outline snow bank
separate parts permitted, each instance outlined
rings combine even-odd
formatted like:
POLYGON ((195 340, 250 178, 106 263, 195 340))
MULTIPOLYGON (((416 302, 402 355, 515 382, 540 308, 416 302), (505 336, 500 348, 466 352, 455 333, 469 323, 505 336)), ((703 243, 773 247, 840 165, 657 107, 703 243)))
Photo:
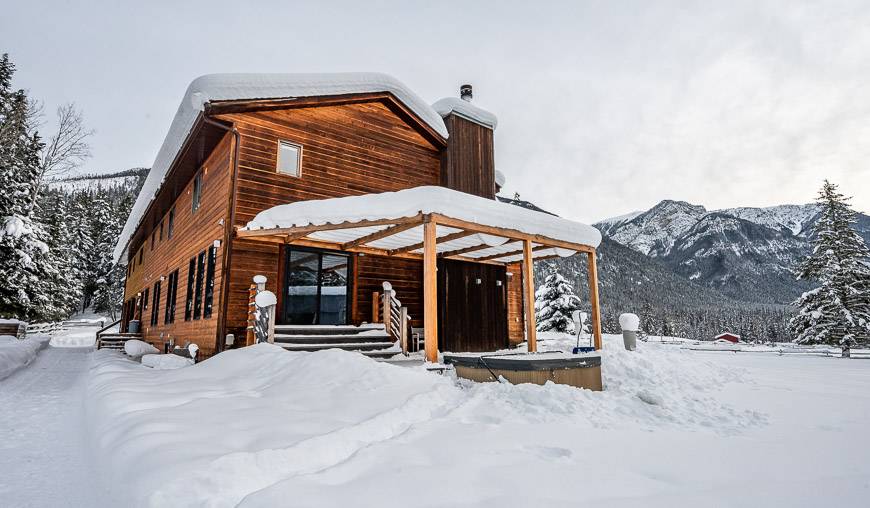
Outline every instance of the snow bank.
POLYGON ((0 381, 33 361, 40 350, 47 346, 51 338, 47 335, 28 335, 27 339, 21 340, 11 336, 0 336, 0 381))
POLYGON ((194 364, 194 360, 190 358, 186 358, 175 354, 144 354, 141 359, 141 365, 158 370, 168 370, 177 369, 190 366, 194 364))
POLYGON ((124 346, 124 350, 127 355, 132 357, 137 358, 147 355, 155 354, 159 352, 159 350, 149 343, 136 339, 130 339, 125 342, 124 346))
MULTIPOLYGON (((407 492, 420 496, 414 482, 392 484, 398 495, 355 494, 354 474, 378 476, 385 465, 403 461, 410 468, 448 465, 454 475, 475 476, 487 458, 501 453, 536 481, 548 473, 534 470, 535 457, 551 452, 534 444, 545 425, 578 437, 595 429, 658 430, 672 428, 729 434, 764 421, 760 415, 737 411, 708 396, 728 382, 741 379, 741 373, 704 362, 679 349, 643 349, 631 355, 618 342, 604 350, 603 371, 607 391, 593 392, 560 385, 518 385, 466 382, 414 368, 379 363, 358 354, 335 350, 293 354, 269 343, 228 351, 186 369, 161 371, 146 368, 116 353, 98 350, 88 381, 87 424, 107 487, 136 505, 280 505, 293 498, 299 505, 348 503, 357 505, 408 506, 407 492), (300 484, 327 472, 339 472, 350 463, 361 469, 301 497, 296 494, 300 484), (456 454, 439 454, 451 441, 481 430, 491 438, 468 443, 467 460, 458 462, 456 454), (512 450, 526 445, 518 457, 512 450)), ((513 488, 522 483, 483 478, 466 502, 476 505, 482 493, 513 488)), ((543 341, 563 350, 571 338, 541 334, 543 341)), ((458 496, 461 492, 448 489, 439 495, 458 496)))

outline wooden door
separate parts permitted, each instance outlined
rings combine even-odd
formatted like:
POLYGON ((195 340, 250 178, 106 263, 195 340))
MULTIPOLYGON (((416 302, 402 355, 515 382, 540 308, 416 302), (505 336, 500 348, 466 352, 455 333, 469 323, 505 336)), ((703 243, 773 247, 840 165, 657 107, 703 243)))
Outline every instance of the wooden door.
POLYGON ((502 266, 472 263, 452 260, 439 260, 438 265, 438 322, 439 347, 440 351, 465 352, 491 351, 508 347, 506 269, 502 266))

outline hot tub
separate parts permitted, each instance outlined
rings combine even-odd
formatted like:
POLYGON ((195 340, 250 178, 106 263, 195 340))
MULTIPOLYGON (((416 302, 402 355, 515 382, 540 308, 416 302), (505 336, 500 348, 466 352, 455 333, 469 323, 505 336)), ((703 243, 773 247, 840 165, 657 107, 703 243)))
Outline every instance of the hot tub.
POLYGON ((599 353, 574 354, 558 352, 535 353, 444 353, 444 363, 452 364, 459 377, 479 382, 496 381, 498 377, 502 377, 513 384, 528 383, 543 385, 548 381, 598 391, 602 391, 601 366, 601 358, 599 353))

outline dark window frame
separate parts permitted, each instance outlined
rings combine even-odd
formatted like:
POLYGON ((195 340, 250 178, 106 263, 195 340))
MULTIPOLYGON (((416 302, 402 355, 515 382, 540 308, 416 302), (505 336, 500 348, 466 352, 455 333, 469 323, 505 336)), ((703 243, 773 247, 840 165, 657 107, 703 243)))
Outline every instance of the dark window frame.
POLYGON ((200 170, 195 176, 193 180, 192 195, 192 199, 191 206, 192 214, 194 214, 201 208, 201 204, 203 188, 203 180, 202 178, 204 171, 200 170))
POLYGON ((203 295, 204 278, 206 250, 203 250, 197 255, 195 289, 193 309, 193 319, 197 320, 202 317, 203 295))
POLYGON ((214 245, 208 248, 205 282, 203 309, 203 318, 211 318, 213 311, 214 289, 214 284, 216 265, 217 248, 214 245))
POLYGON ((196 256, 190 259, 188 267, 187 288, 187 292, 185 306, 185 314, 184 321, 190 321, 192 317, 194 293, 193 295, 196 261, 196 256))
POLYGON ((175 207, 172 207, 169 212, 168 218, 167 231, 167 239, 172 239, 174 231, 175 213, 175 207))
MULTIPOLYGON (((282 295, 286 295, 288 290, 291 258, 291 252, 294 251, 318 254, 318 274, 316 298, 316 308, 317 322, 320 323, 320 312, 322 291, 323 259, 324 254, 347 257, 347 280, 346 285, 347 289, 346 302, 346 324, 351 324, 352 320, 351 312, 353 295, 356 290, 354 279, 356 268, 356 256, 345 251, 293 245, 286 245, 284 251, 284 272, 282 295)), ((284 302, 276 316, 281 324, 284 324, 287 308, 284 302)))
POLYGON ((152 303, 151 318, 150 323, 153 327, 159 323, 160 295, 161 297, 161 281, 157 280, 154 284, 152 299, 152 303))
POLYGON ((164 313, 164 324, 170 324, 174 323, 174 319, 176 307, 177 293, 177 287, 179 274, 179 270, 177 269, 169 275, 167 287, 166 305, 164 313))

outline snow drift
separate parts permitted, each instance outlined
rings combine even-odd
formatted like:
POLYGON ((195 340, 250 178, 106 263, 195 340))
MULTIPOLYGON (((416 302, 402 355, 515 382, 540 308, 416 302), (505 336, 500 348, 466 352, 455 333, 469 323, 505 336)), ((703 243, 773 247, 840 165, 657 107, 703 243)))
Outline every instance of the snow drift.
POLYGON ((47 335, 29 335, 26 339, 20 340, 11 336, 0 336, 0 381, 21 368, 26 366, 35 359, 39 351, 48 345, 51 337, 47 335))
MULTIPOLYGON (((730 434, 764 421, 758 414, 737 411, 703 394, 740 377, 742 373, 691 357, 688 351, 649 348, 631 355, 617 342, 604 350, 603 368, 606 392, 592 392, 559 385, 476 384, 414 368, 376 362, 359 354, 335 350, 295 354, 268 343, 230 351, 185 369, 164 371, 148 369, 114 352, 98 351, 88 379, 88 426, 107 488, 136 506, 199 505, 211 506, 280 505, 292 498, 298 505, 347 503, 354 505, 406 506, 420 493, 418 488, 397 489, 391 474, 383 475, 385 467, 398 468, 418 481, 425 470, 466 481, 482 470, 502 471, 502 475, 478 477, 474 494, 450 489, 433 494, 431 505, 475 504, 495 488, 509 494, 526 483, 509 475, 545 477, 560 465, 558 451, 522 443, 546 430, 582 439, 583 433, 602 428, 641 431, 671 428, 730 434), (373 478, 398 492, 385 497, 380 489, 358 491, 355 476, 373 478), (456 447, 460 441, 469 460, 459 462, 456 447), (329 486, 309 489, 330 474, 329 486), (506 463, 519 466, 505 477, 506 463), (537 462, 538 455, 549 460, 544 467, 537 462)), ((559 349, 561 340, 542 333, 543 342, 559 349)))

